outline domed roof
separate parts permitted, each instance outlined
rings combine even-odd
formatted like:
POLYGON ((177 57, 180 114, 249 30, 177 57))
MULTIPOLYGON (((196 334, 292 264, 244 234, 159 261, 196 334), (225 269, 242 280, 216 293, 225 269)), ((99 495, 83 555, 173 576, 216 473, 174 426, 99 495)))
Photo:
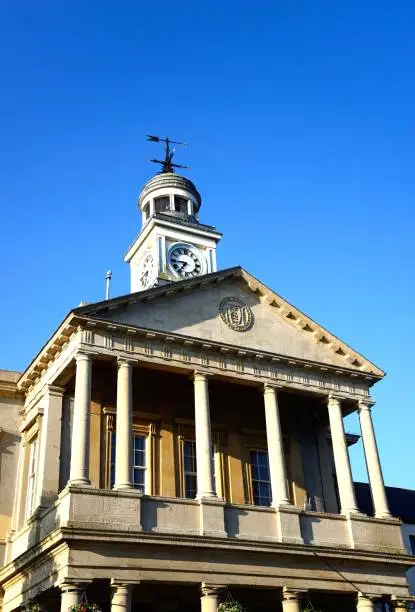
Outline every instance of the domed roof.
POLYGON ((145 197, 153 191, 162 188, 169 188, 182 189, 191 193, 193 196, 197 204, 197 209, 199 209, 201 204, 201 197, 192 181, 184 177, 173 172, 162 172, 151 178, 143 187, 139 197, 139 206, 145 197))

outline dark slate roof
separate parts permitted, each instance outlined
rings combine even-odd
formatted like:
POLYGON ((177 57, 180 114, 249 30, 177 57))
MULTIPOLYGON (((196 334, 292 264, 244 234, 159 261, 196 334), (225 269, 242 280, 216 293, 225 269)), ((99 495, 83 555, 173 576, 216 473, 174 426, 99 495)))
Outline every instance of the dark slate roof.
MULTIPOLYGON (((405 489, 386 486, 386 493, 389 505, 390 511, 394 517, 398 517, 405 523, 415 523, 415 490, 405 489)), ((354 483, 358 507, 365 515, 374 516, 373 504, 369 484, 365 483, 356 482, 354 483)))

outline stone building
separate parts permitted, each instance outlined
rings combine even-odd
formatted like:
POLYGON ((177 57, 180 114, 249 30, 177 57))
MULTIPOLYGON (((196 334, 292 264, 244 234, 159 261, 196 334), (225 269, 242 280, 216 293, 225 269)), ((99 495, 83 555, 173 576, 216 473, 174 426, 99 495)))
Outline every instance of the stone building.
POLYGON ((298 612, 307 600, 323 612, 367 612, 390 605, 403 612, 410 600, 405 574, 414 559, 405 552, 400 523, 389 511, 371 416, 371 388, 385 373, 239 266, 217 272, 216 247, 222 235, 214 228, 198 221, 202 198, 191 181, 170 171, 153 176, 139 195, 142 229, 124 259, 131 267, 131 294, 72 309, 22 374, 0 371, 0 578, 4 612, 9 612, 36 600, 45 609, 66 611, 85 596, 105 611, 145 610, 150 612, 215 611, 219 601, 233 597, 249 611, 298 612), (375 516, 368 516, 358 510, 347 447, 358 439, 344 432, 343 417, 354 411, 359 414, 375 516))

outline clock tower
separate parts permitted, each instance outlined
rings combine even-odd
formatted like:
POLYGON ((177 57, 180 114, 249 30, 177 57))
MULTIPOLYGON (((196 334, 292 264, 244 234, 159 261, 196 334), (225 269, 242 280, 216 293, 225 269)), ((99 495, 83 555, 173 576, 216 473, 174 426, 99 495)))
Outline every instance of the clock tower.
POLYGON ((214 227, 200 223, 199 216, 201 205, 201 196, 193 183, 188 179, 174 172, 175 165, 170 163, 172 155, 166 146, 166 159, 163 163, 163 170, 148 181, 144 186, 138 198, 138 204, 142 217, 142 230, 126 254, 124 261, 130 264, 131 278, 131 292, 142 291, 158 285, 192 278, 216 271, 216 246, 222 236, 214 227))

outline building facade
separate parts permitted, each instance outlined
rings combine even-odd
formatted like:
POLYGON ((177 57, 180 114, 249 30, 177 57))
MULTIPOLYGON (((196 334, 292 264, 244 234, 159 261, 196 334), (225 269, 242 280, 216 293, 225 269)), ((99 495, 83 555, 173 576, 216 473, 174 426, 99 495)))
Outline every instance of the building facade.
POLYGON ((37 602, 45 609, 66 611, 86 597, 104 610, 192 611, 215 612, 220 601, 234 597, 249 611, 299 612, 308 600, 320 611, 370 611, 392 605, 400 612, 411 602, 405 572, 414 563, 404 546, 400 519, 392 516, 388 506, 371 415, 373 404, 371 388, 385 373, 240 267, 217 271, 216 248, 222 234, 199 221, 201 197, 192 182, 170 171, 153 176, 139 195, 142 230, 124 258, 131 268, 131 292, 124 296, 80 307, 70 312, 22 375, 0 371, 1 458, 0 573, 4 612, 37 602), (343 417, 358 411, 375 516, 360 512, 356 499, 347 447, 358 439, 344 432, 343 417))

